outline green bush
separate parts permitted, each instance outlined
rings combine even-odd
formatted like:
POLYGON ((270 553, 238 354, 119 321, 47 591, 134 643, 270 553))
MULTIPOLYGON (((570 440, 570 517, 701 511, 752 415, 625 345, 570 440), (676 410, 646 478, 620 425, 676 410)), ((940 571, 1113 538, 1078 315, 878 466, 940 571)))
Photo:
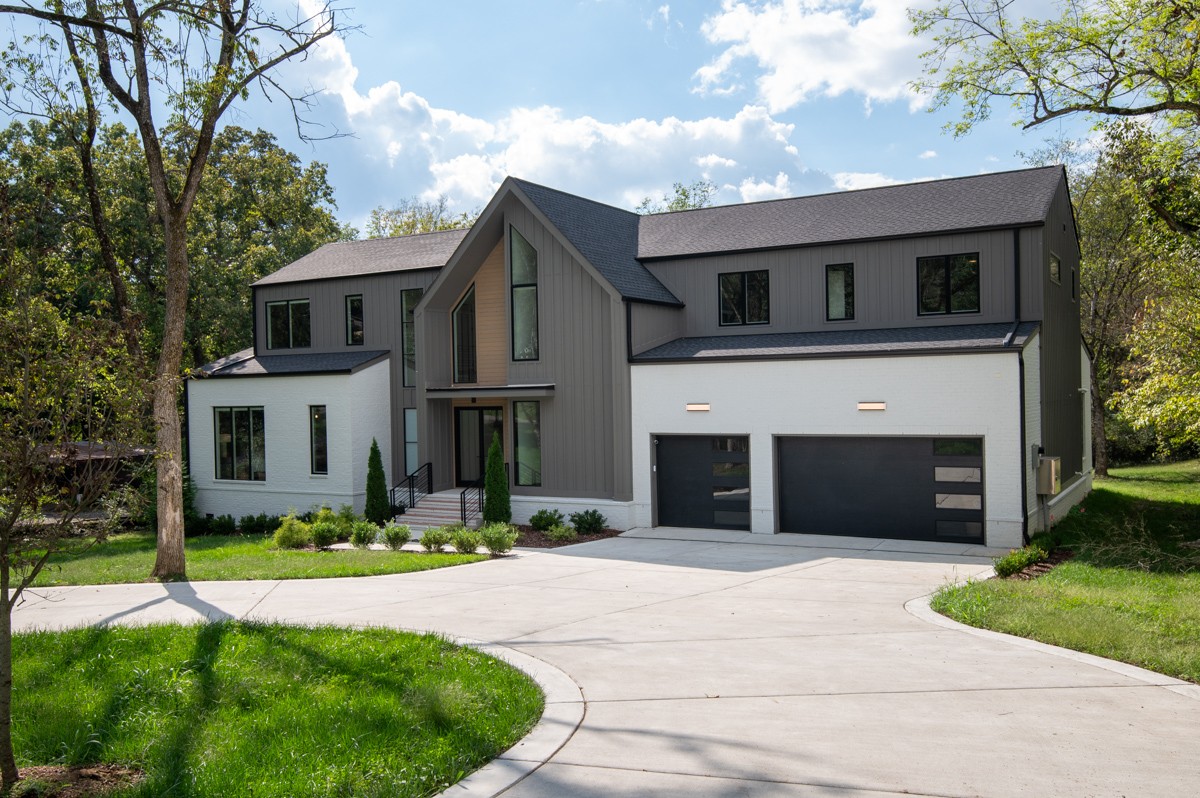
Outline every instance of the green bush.
POLYGON ((391 517, 391 507, 388 495, 387 483, 383 468, 381 453, 377 441, 373 437, 368 459, 365 504, 364 515, 366 519, 378 525, 386 523, 391 517))
POLYGON ((561 524, 557 524, 544 531, 547 538, 557 542, 562 542, 574 540, 578 537, 578 532, 572 527, 561 524))
POLYGON ((324 523, 332 524, 335 528, 335 540, 348 540, 351 534, 353 525, 356 521, 361 520, 350 505, 344 505, 335 513, 330 507, 322 506, 308 516, 311 524, 324 523))
POLYGON ((307 546, 312 540, 312 533, 310 525, 302 521, 290 513, 282 519, 274 534, 274 543, 277 548, 284 549, 298 549, 307 546))
POLYGON ((1016 574, 1026 567, 1035 563, 1045 561, 1049 556, 1046 550, 1037 545, 1032 544, 1022 549, 1014 550, 1005 555, 993 559, 993 566, 997 576, 1006 577, 1016 574))
POLYGON ((492 555, 502 555, 512 550, 518 536, 516 530, 506 523, 494 523, 483 526, 479 531, 483 544, 492 555))
POLYGON ((210 519, 209 534, 218 535, 232 535, 236 533, 237 529, 237 524, 232 515, 227 514, 223 514, 210 519))
POLYGON ((280 526, 280 517, 261 513, 260 514, 243 516, 238 523, 238 530, 245 535, 265 535, 273 533, 280 526))
POLYGON ((389 521, 383 529, 382 534, 383 540, 389 549, 394 550, 400 550, 411 538, 411 530, 407 524, 399 524, 393 521, 389 521))
POLYGON ((595 534, 603 532, 606 527, 607 521, 606 517, 597 510, 592 509, 570 514, 570 519, 571 525, 581 534, 595 534))
POLYGON ((530 526, 535 530, 544 532, 555 526, 563 525, 565 522, 565 517, 561 511, 554 509, 541 509, 534 513, 530 518, 530 526))
POLYGON ((508 478, 504 468, 502 448, 500 442, 499 433, 494 433, 487 457, 484 490, 484 500, 482 512, 484 523, 510 523, 512 517, 508 478))
POLYGON ((464 528, 454 530, 451 534, 450 542, 457 552, 467 554, 474 554, 479 547, 483 545, 483 540, 481 534, 475 530, 464 528))
POLYGON ((379 527, 375 524, 368 520, 359 520, 353 524, 350 536, 350 542, 354 547, 363 549, 367 548, 376 541, 380 531, 379 527))
POLYGON ((434 527, 426 530, 422 535, 419 542, 422 547, 428 552, 432 553, 441 551, 443 546, 449 543, 451 539, 451 530, 445 527, 434 527))
POLYGON ((323 549, 327 548, 337 541, 339 537, 339 528, 337 524, 329 521, 315 521, 311 526, 311 535, 313 545, 318 549, 323 549))
POLYGON ((190 537, 203 536, 211 534, 211 519, 204 516, 198 516, 191 519, 185 520, 185 537, 190 537))

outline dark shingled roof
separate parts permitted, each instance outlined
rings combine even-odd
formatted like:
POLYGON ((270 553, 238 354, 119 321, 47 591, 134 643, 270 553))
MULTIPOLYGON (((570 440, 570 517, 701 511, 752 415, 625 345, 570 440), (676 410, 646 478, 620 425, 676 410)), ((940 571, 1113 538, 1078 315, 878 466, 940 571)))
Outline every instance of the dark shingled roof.
MULTIPOLYGON (((897 354, 919 354, 923 352, 990 350, 1002 348, 1013 326, 1010 322, 968 325, 932 326, 870 330, 851 330, 680 338, 635 356, 633 362, 676 361, 718 359, 796 359, 835 356, 897 354)), ((1038 328, 1037 322, 1023 322, 1009 344, 1016 352, 1038 328)))
POLYGON ((205 365, 199 369, 203 376, 211 378, 350 373, 361 367, 387 356, 388 352, 384 350, 320 353, 313 353, 254 356, 253 349, 247 349, 205 365))
POLYGON ((440 268, 444 266, 467 233, 467 228, 397 237, 328 243, 302 258, 255 282, 253 286, 263 286, 304 281, 432 268, 440 268))
POLYGON ((681 305, 679 300, 637 260, 639 222, 643 216, 525 181, 513 178, 513 182, 559 231, 616 290, 626 299, 681 305))
POLYGON ((646 259, 663 258, 930 234, 962 230, 1043 224, 1064 172, 1061 166, 1048 167, 745 204, 645 216, 641 222, 637 257, 646 259))

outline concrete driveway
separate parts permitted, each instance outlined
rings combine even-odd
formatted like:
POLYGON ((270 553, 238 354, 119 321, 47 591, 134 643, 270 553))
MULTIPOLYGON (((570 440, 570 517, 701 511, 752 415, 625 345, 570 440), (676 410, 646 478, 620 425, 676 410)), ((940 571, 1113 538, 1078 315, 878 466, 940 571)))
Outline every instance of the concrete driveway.
POLYGON ((65 588, 39 591, 15 614, 18 628, 222 617, 278 619, 308 623, 367 624, 435 631, 503 646, 551 686, 547 717, 531 738, 459 792, 485 795, 518 776, 504 796, 1015 796, 1180 796, 1200 793, 1200 688, 1118 664, 937 621, 918 599, 944 583, 987 572, 990 552, 969 546, 790 535, 769 537, 705 531, 656 529, 557 550, 524 551, 504 560, 408 575, 347 579, 65 588))

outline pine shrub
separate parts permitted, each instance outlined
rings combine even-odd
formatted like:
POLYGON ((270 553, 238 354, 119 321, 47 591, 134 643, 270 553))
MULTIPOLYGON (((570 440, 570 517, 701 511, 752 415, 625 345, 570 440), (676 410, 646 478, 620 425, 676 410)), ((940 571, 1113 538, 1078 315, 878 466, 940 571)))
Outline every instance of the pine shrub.
POLYGON ((554 509, 541 509, 534 513, 530 519, 530 526, 535 530, 544 532, 555 526, 563 525, 565 522, 565 517, 561 511, 554 509))
POLYGON ((570 514, 570 519, 571 525, 581 534, 595 534, 603 532, 606 527, 607 521, 606 517, 597 510, 593 509, 570 514))
POLYGON ((368 460, 365 507, 364 512, 366 519, 378 525, 385 524, 391 517, 391 510, 386 479, 383 468, 381 453, 377 442, 373 437, 368 460))
POLYGON ((499 434, 494 432, 487 458, 484 489, 483 519, 485 524, 496 523, 510 523, 512 518, 510 496, 507 476, 504 469, 503 456, 499 434))

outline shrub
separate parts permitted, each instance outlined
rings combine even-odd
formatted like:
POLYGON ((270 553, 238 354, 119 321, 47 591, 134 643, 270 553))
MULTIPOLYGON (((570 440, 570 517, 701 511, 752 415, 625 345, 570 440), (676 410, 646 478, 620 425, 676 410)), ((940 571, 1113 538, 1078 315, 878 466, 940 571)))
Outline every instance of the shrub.
POLYGON ((237 524, 232 515, 224 514, 215 517, 210 520, 210 529, 209 534, 218 535, 232 535, 236 533, 237 529, 237 524))
POLYGON ((290 513, 282 519, 274 534, 274 543, 277 548, 284 549, 296 549, 306 547, 312 540, 312 534, 310 525, 302 521, 290 513))
POLYGON ((398 524, 393 521, 389 521, 383 529, 382 534, 383 539, 388 548, 392 550, 400 550, 411 538, 411 530, 407 524, 398 524))
POLYGON ((576 539, 578 536, 576 529, 562 524, 557 524, 544 531, 544 534, 550 539, 557 542, 563 542, 576 539))
POLYGON ((238 528, 241 533, 247 535, 264 535, 273 533, 280 526, 280 517, 272 516, 265 513, 260 514, 243 516, 238 523, 238 528))
POLYGON ((205 536, 211 534, 211 525, 212 519, 205 516, 198 516, 192 519, 185 520, 185 537, 205 536))
POLYGON ((426 530, 422 535, 419 542, 422 547, 428 552, 432 553, 441 551, 443 546, 449 543, 451 538, 451 531, 445 527, 434 527, 426 530))
POLYGON ((364 514, 366 519, 378 525, 384 524, 392 517, 386 479, 383 468, 381 453, 377 441, 373 437, 368 458, 365 505, 364 514))
POLYGON ((483 543, 482 535, 475 530, 464 528, 453 530, 450 537, 450 542, 457 552, 465 554, 473 554, 483 543))
POLYGON ((379 527, 375 524, 368 520, 359 520, 353 524, 350 536, 350 542, 354 547, 363 549, 367 548, 376 541, 380 531, 379 527))
POLYGON ((311 524, 323 523, 332 524, 335 528, 335 535, 334 540, 345 540, 349 539, 354 522, 360 520, 350 505, 342 505, 341 509, 336 513, 330 508, 323 505, 310 515, 309 520, 311 524))
POLYGON ((492 555, 502 555, 512 550, 517 538, 517 532, 510 525, 503 523, 494 523, 483 526, 479 531, 483 544, 492 555))
POLYGON ((327 548, 338 540, 339 536, 339 528, 337 524, 329 521, 315 521, 311 526, 311 535, 313 545, 318 549, 323 549, 327 548))
POLYGON ((1048 553, 1038 545, 1031 545, 1022 549, 1014 550, 1005 555, 993 559, 994 569, 997 575, 1001 577, 1007 577, 1017 573, 1029 565, 1048 559, 1048 553))
POLYGON ((484 502, 482 512, 484 523, 510 523, 512 516, 507 474, 504 469, 503 456, 500 442, 499 433, 494 433, 487 457, 484 490, 484 502))
POLYGON ((580 534, 596 534, 604 531, 606 527, 607 521, 606 517, 597 510, 592 509, 570 514, 570 520, 571 524, 580 534))
POLYGON ((544 532, 555 526, 563 525, 565 522, 564 514, 558 510, 552 509, 541 509, 534 513, 530 519, 530 526, 535 530, 544 532))

